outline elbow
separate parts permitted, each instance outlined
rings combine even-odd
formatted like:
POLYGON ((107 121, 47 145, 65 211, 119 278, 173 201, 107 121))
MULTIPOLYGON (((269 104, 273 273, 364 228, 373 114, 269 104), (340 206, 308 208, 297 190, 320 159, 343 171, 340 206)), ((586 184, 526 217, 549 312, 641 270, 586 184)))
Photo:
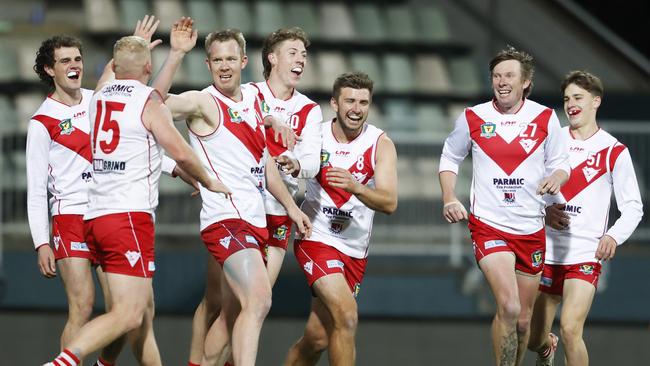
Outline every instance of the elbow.
POLYGON ((398 203, 396 199, 391 202, 387 204, 382 207, 381 212, 386 213, 384 214, 390 215, 394 213, 397 209, 398 203))

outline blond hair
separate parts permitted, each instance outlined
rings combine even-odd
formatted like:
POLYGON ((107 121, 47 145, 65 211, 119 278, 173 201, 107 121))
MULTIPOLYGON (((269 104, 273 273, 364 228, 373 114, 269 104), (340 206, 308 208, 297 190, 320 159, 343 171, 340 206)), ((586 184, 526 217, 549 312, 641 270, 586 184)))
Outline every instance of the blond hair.
POLYGON ((126 36, 119 39, 115 44, 113 50, 113 60, 115 73, 122 75, 126 74, 131 76, 139 74, 144 65, 151 62, 151 56, 149 48, 148 49, 149 43, 144 39, 137 36, 126 36))

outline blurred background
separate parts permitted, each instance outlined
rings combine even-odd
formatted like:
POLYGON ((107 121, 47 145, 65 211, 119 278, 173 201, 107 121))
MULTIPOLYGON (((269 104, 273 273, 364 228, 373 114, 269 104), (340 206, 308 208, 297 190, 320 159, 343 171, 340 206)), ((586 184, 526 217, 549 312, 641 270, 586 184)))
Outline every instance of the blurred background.
MULTIPOLYGON (((329 104, 333 80, 344 71, 366 71, 376 84, 369 122, 387 131, 398 147, 399 207, 394 216, 376 214, 367 273, 359 297, 360 329, 357 337, 359 365, 491 365, 489 322, 494 310, 492 296, 475 264, 466 226, 445 224, 436 170, 443 142, 463 108, 491 99, 488 64, 495 52, 509 45, 529 52, 537 59, 532 99, 555 108, 562 124, 566 124, 559 85, 568 70, 585 69, 602 77, 606 93, 598 115, 600 124, 630 148, 644 203, 648 203, 650 122, 650 48, 643 30, 650 7, 644 0, 606 6, 589 1, 495 0, 370 1, 248 0, 72 0, 68 1, 0 0, 0 201, 0 365, 39 364, 58 352, 58 338, 65 322, 66 300, 60 281, 43 279, 38 272, 26 216, 25 140, 28 121, 48 93, 31 68, 41 40, 62 32, 80 37, 84 45, 84 86, 92 89, 110 55, 115 39, 130 33, 143 14, 153 14, 161 20, 157 37, 168 43, 170 25, 183 14, 194 18, 201 37, 177 74, 173 92, 202 88, 212 81, 204 63, 203 39, 210 31, 236 26, 247 36, 249 63, 243 74, 244 82, 262 80, 261 47, 264 37, 281 26, 301 26, 310 35, 309 60, 299 89, 322 106, 325 120, 335 116, 329 104)), ((207 253, 197 234, 200 202, 181 181, 162 177, 157 218, 157 272, 154 282, 157 310, 156 329, 163 360, 170 364, 186 364, 192 313, 202 296, 207 253)), ((618 250, 615 260, 606 265, 584 334, 595 365, 617 364, 650 365, 650 224, 646 216, 630 240, 618 250)), ((290 344, 300 336, 309 309, 310 292, 290 252, 274 291, 273 306, 261 339, 259 365, 279 365, 290 344)), ((467 204, 472 162, 464 162, 456 189, 467 204)), ((165 44, 154 49, 154 66, 159 68, 168 50, 165 44)), ((135 364, 127 350, 119 361, 123 365, 135 364)), ((616 205, 612 202, 610 225, 618 216, 616 205)), ((534 364, 534 355, 528 354, 528 364, 534 364)))

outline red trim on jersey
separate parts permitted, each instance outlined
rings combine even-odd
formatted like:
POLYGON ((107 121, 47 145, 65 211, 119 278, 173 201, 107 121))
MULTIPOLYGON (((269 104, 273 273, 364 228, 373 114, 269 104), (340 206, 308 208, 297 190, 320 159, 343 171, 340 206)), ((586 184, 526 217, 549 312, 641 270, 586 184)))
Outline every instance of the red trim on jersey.
MULTIPOLYGON (((240 116, 242 120, 238 122, 233 122, 229 113, 222 113, 222 124, 227 129, 242 143, 253 156, 257 162, 261 161, 266 147, 266 143, 263 131, 259 128, 261 120, 259 113, 259 105, 254 105, 257 119, 257 124, 254 129, 240 116)), ((231 109, 227 104, 215 97, 216 102, 222 107, 222 110, 227 110, 231 109)))
POLYGON ((49 133, 51 139, 61 145, 71 150, 88 161, 88 162, 92 162, 92 155, 90 147, 90 138, 88 134, 73 126, 73 131, 66 134, 62 134, 62 129, 59 125, 61 120, 44 115, 36 115, 31 118, 41 123, 42 123, 49 133))
MULTIPOLYGON (((238 101, 227 95, 226 95, 217 88, 216 85, 212 84, 211 86, 215 89, 215 91, 224 97, 230 100, 235 103, 237 103, 242 102, 240 101, 238 101)), ((240 88, 240 93, 242 97, 242 101, 243 101, 243 93, 241 90, 241 86, 240 88)))
MULTIPOLYGON (((507 114, 502 111, 501 110, 496 102, 496 98, 493 98, 492 101, 492 105, 497 112, 503 115, 505 114, 507 114)), ((523 107, 527 99, 523 98, 522 103, 518 109, 513 113, 507 113, 510 114, 517 114, 523 107)))
POLYGON ((373 168, 373 170, 376 165, 377 159, 376 154, 378 146, 379 139, 387 133, 383 132, 377 137, 375 144, 373 146, 372 156, 373 168))
POLYGON ((219 113, 220 119, 219 125, 211 132, 205 135, 198 134, 197 132, 193 131, 189 123, 188 124, 186 120, 186 126, 188 127, 188 131, 192 133, 194 135, 201 138, 206 138, 216 133, 221 125, 221 121, 223 120, 223 112, 218 102, 216 97, 209 93, 207 93, 213 100, 219 113))
MULTIPOLYGON (((326 173, 333 166, 328 163, 328 165, 321 168, 319 174, 315 177, 321 186, 328 194, 334 203, 338 208, 342 207, 345 203, 349 201, 353 194, 340 188, 330 186, 327 182, 326 173)), ((359 181, 360 184, 365 185, 374 175, 374 170, 371 163, 364 163, 367 162, 371 162, 372 156, 373 145, 368 148, 363 154, 364 162, 362 169, 358 169, 357 162, 354 162, 348 170, 353 174, 364 174, 363 180, 359 181)))
MULTIPOLYGON (((53 168, 51 164, 48 164, 48 175, 51 177, 52 181, 52 185, 53 191, 57 191, 55 185, 55 178, 52 174, 52 172, 53 168)), ((58 214, 61 214, 60 208, 61 200, 55 195, 57 194, 52 194, 54 199, 57 202, 53 204, 53 206, 57 204, 58 204, 58 208, 57 210, 58 214)))
POLYGON ((620 145, 615 145, 612 149, 610 154, 610 158, 608 163, 609 165, 609 172, 613 171, 616 162, 619 156, 626 148, 626 146, 622 144, 618 144, 620 145))
MULTIPOLYGON (((269 91, 274 98, 279 99, 275 94, 270 86, 267 79, 266 81, 265 79, 265 83, 269 91)), ((295 93, 295 88, 292 88, 291 92, 289 97, 285 99, 281 99, 281 100, 286 101, 290 100, 294 95, 295 93)))
MULTIPOLYGON (((210 157, 201 140, 202 139, 196 138, 199 143, 202 149, 210 167, 217 177, 217 179, 221 180, 218 173, 214 167, 210 159, 210 157)), ((229 199, 233 207, 237 213, 239 217, 239 219, 242 219, 241 215, 232 198, 232 195, 229 195, 229 199)))
MULTIPOLYGON (((308 117, 310 113, 317 105, 316 103, 313 103, 305 105, 299 110, 291 115, 289 122, 293 119, 293 116, 297 116, 298 120, 298 124, 297 128, 293 129, 294 133, 298 136, 301 136, 303 130, 306 125, 308 117)), ((266 128, 265 130, 267 143, 267 147, 271 156, 278 156, 287 151, 287 148, 283 146, 280 142, 276 142, 274 137, 275 135, 275 130, 272 128, 266 128)))
POLYGON ((140 116, 140 121, 142 125, 145 129, 146 130, 151 133, 151 130, 145 124, 143 119, 143 115, 146 108, 146 106, 150 99, 152 94, 155 92, 159 96, 162 101, 163 99, 160 93, 155 89, 153 89, 149 94, 146 99, 144 104, 143 105, 142 110, 140 116))
POLYGON ((337 143, 342 144, 349 144, 356 140, 358 137, 362 135, 365 130, 367 126, 364 121, 364 123, 361 133, 360 133, 353 139, 347 142, 342 142, 337 139, 336 136, 333 131, 334 123, 336 123, 337 119, 338 118, 333 118, 331 124, 331 131, 332 135, 337 143))
POLYGON ((83 89, 80 89, 81 97, 80 102, 76 104, 72 105, 70 105, 61 101, 58 100, 53 97, 54 92, 53 92, 48 95, 47 94, 47 99, 49 99, 66 107, 73 107, 82 104, 84 96, 83 95, 83 89))
MULTIPOLYGON (((596 135, 602 129, 598 128, 593 134, 588 137, 584 139, 582 139, 582 141, 586 141, 590 139, 592 137, 596 135)), ((570 128, 568 129, 570 137, 574 140, 576 140, 575 136, 574 136, 572 131, 570 128)))
POLYGON ((499 135, 495 133, 490 137, 482 137, 481 126, 489 122, 482 119, 470 109, 466 109, 466 117, 471 138, 507 175, 511 174, 543 143, 548 135, 548 123, 552 114, 552 109, 545 109, 527 125, 535 122, 537 126, 535 136, 523 137, 520 134, 508 143, 499 135), (523 146, 524 141, 532 141, 534 144, 527 153, 523 146), (535 137, 534 141, 529 137, 535 137))
POLYGON ((148 155, 148 167, 149 173, 147 177, 147 182, 149 187, 148 191, 149 195, 149 200, 150 205, 152 201, 151 199, 152 189, 151 187, 152 185, 150 180, 153 173, 152 169, 151 168, 151 145, 149 139, 149 135, 147 135, 148 155))
POLYGON ((596 153, 595 156, 599 154, 603 157, 603 161, 600 166, 593 166, 593 164, 588 166, 588 161, 590 160, 601 161, 592 156, 591 159, 586 160, 571 170, 571 173, 569 179, 565 185, 561 187, 561 192, 567 202, 573 198, 586 188, 592 183, 596 181, 607 172, 604 161, 609 147, 607 147, 596 153))

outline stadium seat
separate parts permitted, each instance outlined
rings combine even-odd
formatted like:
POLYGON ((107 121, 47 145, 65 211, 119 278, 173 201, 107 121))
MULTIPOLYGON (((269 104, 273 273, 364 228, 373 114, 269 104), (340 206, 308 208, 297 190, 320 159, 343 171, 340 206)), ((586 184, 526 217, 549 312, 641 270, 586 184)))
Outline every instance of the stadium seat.
MULTIPOLYGON (((220 11, 218 12, 213 1, 209 0, 187 0, 187 6, 188 14, 195 20, 194 27, 202 34, 207 34, 216 30, 220 29, 222 24, 220 11)), ((202 44, 200 39, 197 44, 198 45, 202 44)))
POLYGON ((252 17, 253 15, 248 5, 248 2, 235 1, 231 0, 222 1, 221 15, 222 13, 223 26, 226 28, 235 28, 241 30, 245 36, 253 30, 253 21, 252 17))
POLYGON ((417 31, 415 25, 415 20, 411 11, 411 8, 403 4, 396 5, 390 5, 386 7, 386 18, 388 31, 387 32, 387 38, 393 41, 414 41, 417 37, 417 31))
POLYGON ((285 26, 284 13, 283 4, 275 1, 262 0, 264 1, 256 1, 254 5, 255 21, 255 34, 258 36, 263 38, 277 29, 285 26))
POLYGON ((421 92, 436 93, 444 93, 450 91, 450 82, 446 64, 444 60, 440 57, 435 55, 424 54, 426 55, 419 55, 415 57, 415 68, 416 78, 415 76, 417 90, 421 92))
POLYGON ((187 14, 185 10, 183 5, 180 0, 157 0, 153 2, 153 9, 156 16, 160 21, 158 29, 163 32, 169 32, 174 22, 178 20, 181 15, 187 14))
POLYGON ((356 33, 360 41, 377 42, 381 41, 386 38, 385 30, 386 32, 385 22, 379 7, 377 4, 364 2, 352 5, 352 10, 354 17, 354 22, 356 33))
POLYGON ((384 81, 385 89, 392 92, 403 92, 405 93, 412 92, 414 88, 414 82, 413 67, 407 55, 394 53, 384 55, 383 59, 384 71, 384 81))
POLYGON ((9 96, 5 95, 0 95, 0 116, 2 116, 2 120, 0 122, 0 136, 2 136, 13 133, 17 130, 17 121, 16 112, 12 104, 9 96))
POLYGON ((85 12, 85 17, 88 28, 91 32, 105 32, 118 30, 119 25, 116 6, 113 0, 85 0, 83 1, 85 12))
POLYGON ((336 40, 350 40, 354 38, 355 34, 350 13, 347 8, 346 4, 340 3, 321 3, 320 13, 321 11, 321 32, 322 38, 336 40))
POLYGON ((307 2, 291 2, 287 4, 287 27, 298 26, 300 27, 308 34, 309 38, 320 38, 321 35, 319 25, 317 13, 313 3, 305 1, 307 2))
POLYGON ((183 63, 187 77, 187 82, 196 88, 201 89, 202 87, 211 83, 211 76, 205 62, 206 58, 206 55, 202 47, 197 47, 187 54, 183 63))
MULTIPOLYGON (((151 51, 152 57, 152 64, 154 72, 153 74, 156 75, 159 71, 163 64, 166 58, 169 53, 169 47, 161 45, 162 46, 158 46, 151 51)), ((185 73, 185 69, 182 67, 180 67, 175 74, 173 80, 173 84, 177 86, 183 84, 187 84, 187 77, 185 73)))
POLYGON ((334 80, 340 75, 348 71, 349 69, 347 61, 342 53, 334 51, 324 51, 319 53, 317 59, 318 59, 319 79, 320 83, 319 84, 321 90, 326 91, 331 90, 334 80))
POLYGON ((433 41, 442 42, 450 40, 450 33, 446 16, 436 4, 419 4, 415 12, 415 16, 417 21, 417 30, 418 38, 425 41, 433 41))
POLYGON ((141 19, 148 14, 152 14, 147 0, 119 0, 119 11, 121 23, 120 26, 121 31, 126 32, 132 32, 137 21, 141 19))
POLYGON ((384 87, 383 73, 377 57, 371 53, 366 53, 356 52, 351 54, 350 59, 351 67, 351 71, 361 71, 367 73, 370 78, 374 81, 374 91, 378 92, 383 90, 385 86, 384 87))
POLYGON ((23 133, 27 131, 28 124, 30 119, 43 102, 45 97, 45 95, 41 93, 23 93, 17 95, 14 100, 16 108, 16 116, 18 120, 19 131, 23 132, 23 133))
POLYGON ((482 85, 478 75, 476 65, 472 59, 468 57, 454 57, 448 60, 452 83, 454 91, 462 93, 477 93, 481 91, 482 85))
POLYGON ((12 44, 3 40, 0 40, 0 49, 2 49, 2 52, 0 52, 0 82, 16 80, 19 76, 18 66, 16 50, 12 44))
POLYGON ((423 135, 430 136, 431 139, 439 142, 443 141, 451 131, 447 116, 442 106, 436 103, 421 103, 416 106, 415 111, 417 122, 417 128, 423 135))
POLYGON ((401 99, 388 99, 384 101, 385 121, 385 127, 388 132, 409 133, 416 133, 418 124, 414 106, 409 100, 401 99))
POLYGON ((320 101, 319 104, 321 108, 323 116, 323 120, 325 121, 329 121, 334 118, 336 114, 331 106, 330 101, 328 100, 326 101, 320 101))
POLYGON ((261 49, 251 49, 247 52, 248 58, 248 63, 244 71, 248 74, 249 80, 247 81, 257 82, 265 80, 263 73, 262 57, 261 53, 261 49))
POLYGON ((318 88, 318 76, 319 74, 317 60, 317 53, 310 53, 308 50, 308 59, 302 75, 300 83, 298 88, 299 90, 307 92, 318 88))
POLYGON ((28 39, 24 39, 26 40, 21 41, 17 48, 18 66, 19 75, 22 80, 36 81, 40 80, 39 79, 38 75, 34 72, 33 67, 35 59, 36 52, 40 46, 40 41, 28 39))

